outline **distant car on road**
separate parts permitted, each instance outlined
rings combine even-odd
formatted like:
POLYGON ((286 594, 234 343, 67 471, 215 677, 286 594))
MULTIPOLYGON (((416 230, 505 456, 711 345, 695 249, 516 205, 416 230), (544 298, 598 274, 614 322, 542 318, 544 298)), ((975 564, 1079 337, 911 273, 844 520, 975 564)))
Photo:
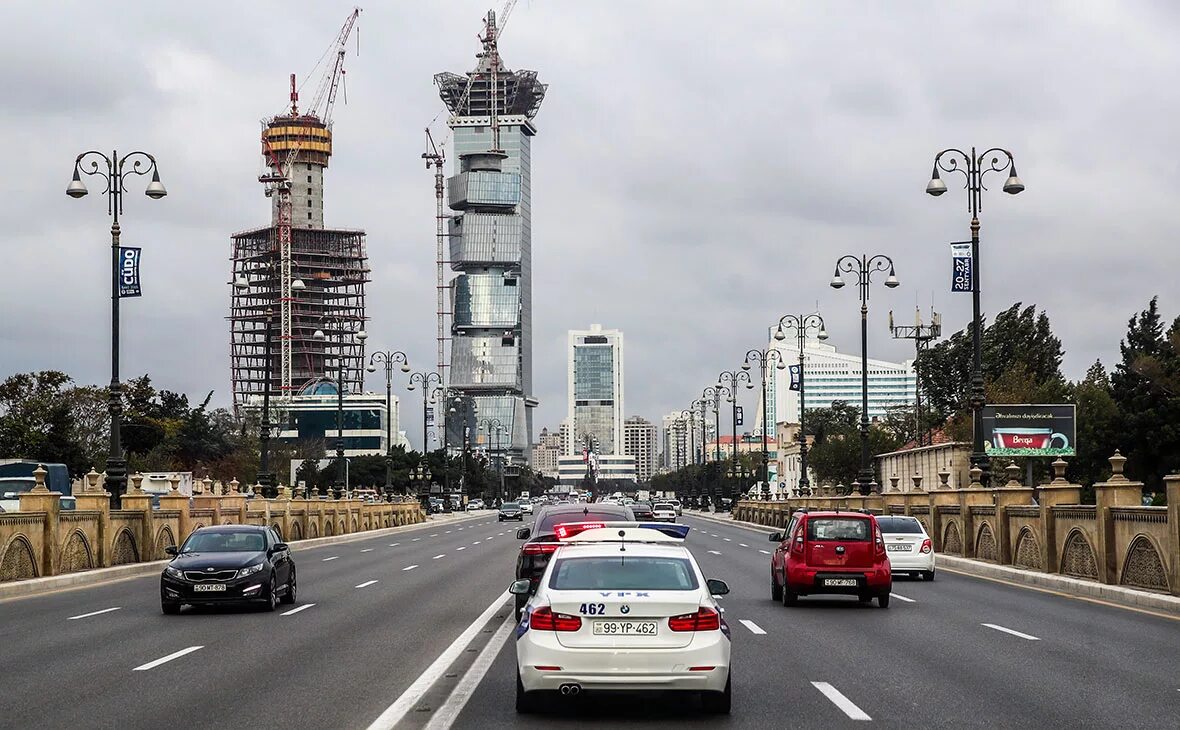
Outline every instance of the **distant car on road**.
POLYGON ((531 501, 520 501, 520 506, 522 513, 527 514, 533 514, 534 510, 533 505, 531 501))
POLYGON ((876 597, 880 608, 888 608, 892 583, 891 567, 881 530, 872 514, 846 511, 813 511, 801 510, 794 513, 785 532, 770 534, 770 541, 779 543, 771 558, 771 597, 787 606, 795 605, 799 596, 818 594, 847 594, 857 596, 862 603, 869 603, 876 597))
POLYGON ((882 516, 875 518, 882 533, 892 573, 908 573, 921 576, 929 582, 935 579, 935 558, 931 540, 917 517, 899 515, 897 516, 882 516))
POLYGON ((482 510, 486 508, 483 501, 480 499, 474 499, 469 502, 466 509, 469 511, 482 510))
POLYGON ((653 514, 652 519, 658 521, 675 522, 676 518, 676 511, 673 505, 667 502, 658 502, 653 505, 652 510, 653 514))
POLYGON ((498 515, 498 521, 513 520, 523 521, 523 511, 519 503, 511 502, 506 502, 500 508, 498 515))
POLYGON ((649 519, 653 519, 653 509, 651 503, 643 501, 638 501, 629 505, 633 512, 637 520, 649 519))
POLYGON ((677 517, 682 516, 682 502, 678 499, 670 499, 665 501, 673 506, 675 510, 677 517))
POLYGON ((290 604, 295 602, 297 594, 296 570, 288 547, 273 528, 253 525, 228 525, 198 529, 193 532, 179 549, 170 546, 164 550, 172 558, 161 575, 160 593, 162 613, 171 615, 179 613, 182 605, 252 602, 261 603, 266 610, 273 611, 279 601, 290 604))

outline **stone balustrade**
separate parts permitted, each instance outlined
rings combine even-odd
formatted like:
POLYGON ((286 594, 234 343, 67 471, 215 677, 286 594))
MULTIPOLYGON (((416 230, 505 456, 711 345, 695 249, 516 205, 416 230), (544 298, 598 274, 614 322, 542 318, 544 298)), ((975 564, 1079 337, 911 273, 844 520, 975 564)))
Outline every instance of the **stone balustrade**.
POLYGON ((1065 461, 1054 462, 1055 480, 1034 489, 1019 482, 1019 468, 1009 465, 1007 484, 985 489, 979 482, 980 470, 971 469, 971 483, 963 489, 950 489, 941 473, 941 484, 922 490, 921 477, 914 477, 914 491, 898 492, 896 476, 885 492, 837 497, 829 485, 817 488, 819 496, 793 497, 778 501, 743 500, 734 507, 734 519, 783 529, 796 509, 866 509, 876 514, 912 515, 922 523, 938 552, 1023 568, 1180 595, 1180 474, 1166 477, 1167 507, 1142 507, 1143 484, 1129 480, 1122 474, 1126 459, 1117 452, 1111 459, 1112 475, 1108 481, 1094 485, 1096 505, 1079 505, 1082 486, 1065 481, 1065 461))
POLYGON ((140 475, 132 475, 130 488, 120 501, 120 509, 111 509, 110 496, 99 484, 101 476, 92 470, 85 478, 82 491, 75 493, 76 510, 60 510, 61 494, 45 488, 45 469, 35 470, 36 487, 20 496, 20 512, 0 513, 0 581, 20 580, 165 558, 165 548, 179 545, 196 529, 214 525, 237 524, 271 525, 288 542, 424 522, 426 517, 418 500, 374 502, 349 497, 321 499, 316 488, 306 498, 302 491, 280 486, 278 499, 264 499, 242 492, 236 480, 221 486, 208 479, 198 483, 191 498, 177 491, 175 480, 169 493, 159 496, 159 509, 152 508, 152 496, 142 491, 140 475))

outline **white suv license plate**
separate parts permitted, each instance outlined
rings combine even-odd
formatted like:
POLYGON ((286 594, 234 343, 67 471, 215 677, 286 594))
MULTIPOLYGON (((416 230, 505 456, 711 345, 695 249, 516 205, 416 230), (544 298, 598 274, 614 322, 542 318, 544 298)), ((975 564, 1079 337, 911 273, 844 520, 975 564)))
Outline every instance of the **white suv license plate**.
POLYGON ((823 581, 823 585, 827 587, 855 587, 859 584, 856 578, 825 578, 823 581))
POLYGON ((655 636, 658 632, 657 622, 651 621, 596 621, 592 623, 593 635, 649 636, 655 636))
POLYGON ((194 592, 224 592, 226 589, 226 585, 221 583, 210 583, 206 584, 195 584, 193 587, 194 592))
POLYGON ((894 552, 912 552, 913 545, 908 544, 886 544, 887 551, 894 552))

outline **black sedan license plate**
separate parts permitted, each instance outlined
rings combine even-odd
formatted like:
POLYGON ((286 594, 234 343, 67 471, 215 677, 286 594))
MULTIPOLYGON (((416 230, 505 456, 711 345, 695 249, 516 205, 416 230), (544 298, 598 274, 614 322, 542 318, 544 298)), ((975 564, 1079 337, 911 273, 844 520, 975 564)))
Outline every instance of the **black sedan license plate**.
POLYGON ((854 578, 824 578, 822 584, 826 587, 855 587, 858 585, 858 581, 854 578))
POLYGON ((222 592, 226 591, 226 585, 219 583, 214 583, 210 584, 197 584, 193 586, 194 592, 222 592))

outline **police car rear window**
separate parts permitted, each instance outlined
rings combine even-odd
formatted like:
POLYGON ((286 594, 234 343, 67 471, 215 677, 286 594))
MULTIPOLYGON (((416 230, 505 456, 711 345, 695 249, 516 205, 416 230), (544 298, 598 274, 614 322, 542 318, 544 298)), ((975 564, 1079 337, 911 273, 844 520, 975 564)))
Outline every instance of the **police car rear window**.
POLYGON ((591 557, 563 558, 558 561, 551 575, 549 588, 559 590, 696 590, 699 585, 691 565, 687 559, 664 557, 601 556, 591 557))

